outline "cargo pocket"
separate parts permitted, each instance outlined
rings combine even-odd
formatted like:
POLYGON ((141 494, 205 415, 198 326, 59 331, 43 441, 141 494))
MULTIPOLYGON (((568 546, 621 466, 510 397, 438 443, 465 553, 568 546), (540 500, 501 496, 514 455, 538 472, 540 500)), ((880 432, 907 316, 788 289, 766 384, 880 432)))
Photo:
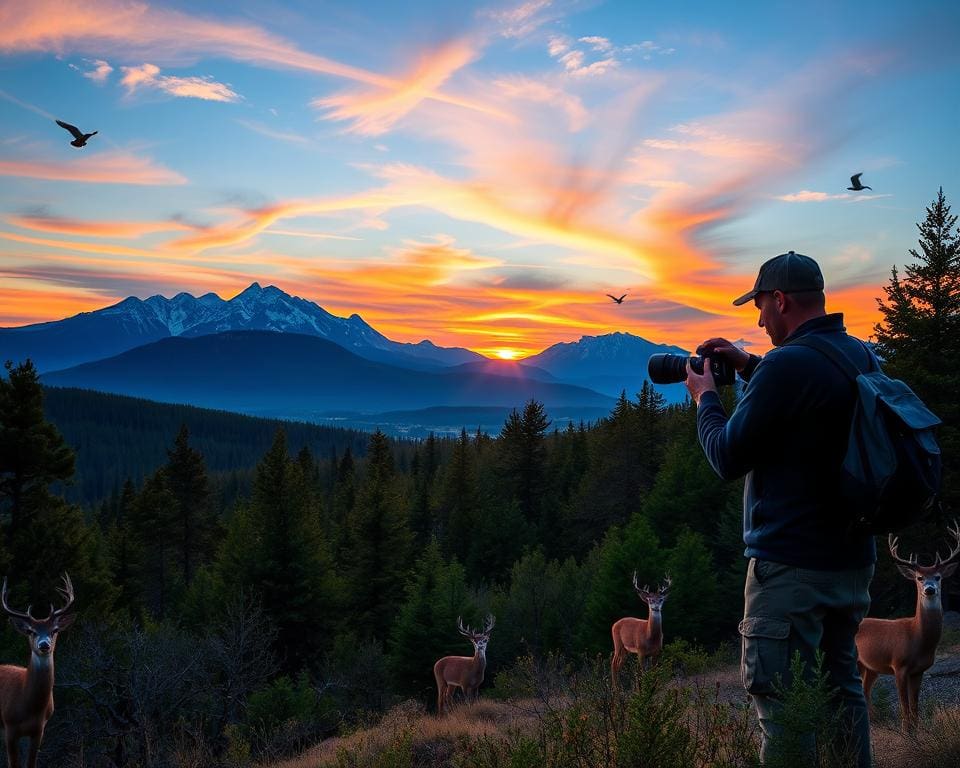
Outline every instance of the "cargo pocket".
POLYGON ((775 693, 778 677, 783 677, 787 670, 790 624, 787 620, 763 617, 750 617, 742 620, 739 625, 743 645, 741 667, 742 683, 748 693, 762 695, 775 693))

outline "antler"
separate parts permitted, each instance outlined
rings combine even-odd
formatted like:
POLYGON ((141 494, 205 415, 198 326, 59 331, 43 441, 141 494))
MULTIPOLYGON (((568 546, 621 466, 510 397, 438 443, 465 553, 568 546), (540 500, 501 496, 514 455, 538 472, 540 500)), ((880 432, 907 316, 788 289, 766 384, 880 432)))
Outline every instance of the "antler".
POLYGON ((909 560, 905 560, 898 555, 899 539, 892 534, 888 534, 888 546, 891 554, 895 562, 910 568, 916 568, 918 565, 918 559, 916 554, 911 554, 909 560))
POLYGON ((64 583, 62 587, 58 587, 58 591, 63 596, 66 601, 65 605, 59 609, 55 609, 51 603, 51 612, 49 618, 57 618, 63 615, 69 610, 73 603, 75 598, 72 582, 68 574, 64 572, 62 577, 64 583))
POLYGON ((492 614, 488 614, 486 620, 484 628, 481 634, 488 635, 492 630, 495 624, 495 618, 492 614))
POLYGON ((635 589, 638 593, 649 593, 648 585, 645 584, 643 588, 641 589, 638 584, 637 577, 637 572, 635 569, 633 576, 633 585, 635 589))
POLYGON ((947 526, 948 532, 953 536, 956 541, 956 545, 951 549, 946 558, 942 559, 938 549, 934 566, 944 565, 950 562, 960 554, 960 523, 955 519, 953 522, 953 527, 947 526))
POLYGON ((660 587, 658 591, 662 595, 666 595, 668 592, 672 584, 672 579, 670 575, 666 573, 664 583, 660 587))
POLYGON ((9 615, 20 618, 26 619, 30 621, 37 621, 31 614, 32 605, 29 605, 26 613, 18 611, 10 607, 7 600, 8 594, 7 579, 5 576, 4 579, 2 589, 0 592, 0 602, 3 608, 9 615))
POLYGON ((457 624, 458 630, 460 633, 470 638, 474 636, 473 630, 468 626, 464 628, 461 617, 458 616, 457 624))

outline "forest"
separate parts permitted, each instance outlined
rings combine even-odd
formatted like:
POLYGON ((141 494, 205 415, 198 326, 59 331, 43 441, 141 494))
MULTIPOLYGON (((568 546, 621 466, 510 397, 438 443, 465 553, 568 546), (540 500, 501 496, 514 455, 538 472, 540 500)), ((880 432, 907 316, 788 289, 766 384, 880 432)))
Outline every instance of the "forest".
MULTIPOLYGON (((488 613, 497 618, 487 653, 491 675, 526 658, 590 659, 610 655, 610 624, 621 616, 645 616, 631 581, 658 585, 669 573, 673 583, 663 614, 665 641, 714 652, 736 640, 743 592, 742 481, 722 482, 707 465, 697 440, 693 404, 667 405, 651 386, 622 395, 610 414, 595 423, 553 428, 540 402, 518 403, 496 436, 465 427, 459 436, 412 440, 247 417, 71 390, 44 389, 30 361, 8 361, 0 387, 0 569, 8 578, 11 604, 46 606, 67 571, 75 587, 77 619, 57 647, 56 713, 48 725, 41 756, 43 765, 174 766, 187 744, 201 744, 212 765, 242 765, 295 752, 409 699, 433 706, 433 662, 446 654, 470 654, 457 620, 479 627, 488 613)), ((938 437, 944 457, 943 505, 929 521, 903 535, 904 549, 931 554, 958 509, 957 393, 960 389, 960 258, 955 219, 941 190, 919 225, 920 249, 877 290, 881 317, 872 339, 889 375, 904 379, 943 420, 938 437)), ((902 615, 913 611, 913 592, 890 564, 884 541, 873 589, 872 616, 902 615)), ((2 661, 23 665, 29 655, 25 640, 8 627, 0 636, 2 661)), ((960 587, 947 584, 947 608, 960 608, 960 587)), ((735 407, 736 390, 722 392, 728 411, 735 407)))

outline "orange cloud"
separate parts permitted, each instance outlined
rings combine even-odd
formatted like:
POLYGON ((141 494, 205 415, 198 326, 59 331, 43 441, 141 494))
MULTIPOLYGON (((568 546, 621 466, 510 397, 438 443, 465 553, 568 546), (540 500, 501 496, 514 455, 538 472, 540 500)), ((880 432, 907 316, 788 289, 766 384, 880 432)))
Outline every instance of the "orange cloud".
MULTIPOLYGON (((352 122, 348 130, 362 135, 375 136, 385 133, 423 101, 435 94, 437 89, 455 73, 477 57, 478 51, 470 41, 461 39, 450 42, 433 51, 425 52, 413 72, 387 86, 360 91, 351 91, 315 99, 311 106, 328 111, 324 116, 329 119, 352 122)), ((481 104, 446 96, 444 102, 473 109, 502 120, 513 121, 509 114, 481 104)))
POLYGON ((160 75, 160 68, 150 63, 145 63, 138 67, 121 67, 124 74, 120 82, 127 90, 128 95, 144 87, 160 90, 174 96, 196 98, 203 100, 223 102, 238 102, 242 98, 227 85, 215 81, 208 77, 181 77, 160 75))
POLYGON ((128 152, 102 152, 74 160, 60 163, 40 160, 0 160, 0 176, 17 176, 48 180, 98 183, 144 185, 179 185, 187 183, 187 179, 179 173, 156 164, 148 158, 134 155, 128 152))
MULTIPOLYGON (((301 70, 339 77, 401 94, 411 87, 409 83, 303 51, 293 44, 254 25, 240 22, 223 22, 170 9, 159 8, 128 0, 88 0, 82 3, 63 3, 56 0, 34 0, 29 3, 0 5, 0 51, 11 53, 41 51, 61 54, 78 51, 98 56, 110 52, 168 64, 179 64, 202 57, 225 57, 250 64, 301 70)), ((420 97, 486 112, 485 105, 427 89, 420 97)))
POLYGON ((15 226, 42 232, 97 237, 120 238, 136 238, 151 233, 192 229, 186 225, 174 220, 152 222, 146 221, 88 221, 48 216, 11 215, 6 217, 6 221, 15 226))

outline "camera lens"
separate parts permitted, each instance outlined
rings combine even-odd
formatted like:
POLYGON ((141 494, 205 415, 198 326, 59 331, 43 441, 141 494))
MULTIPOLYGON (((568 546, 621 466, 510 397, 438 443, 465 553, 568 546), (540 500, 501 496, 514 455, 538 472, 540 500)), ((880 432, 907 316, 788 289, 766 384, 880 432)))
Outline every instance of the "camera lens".
POLYGON ((651 355, 648 362, 648 374, 651 381, 658 384, 666 384, 682 382, 687 379, 686 366, 688 359, 696 370, 696 361, 702 361, 702 358, 689 358, 685 356, 665 353, 651 355))

